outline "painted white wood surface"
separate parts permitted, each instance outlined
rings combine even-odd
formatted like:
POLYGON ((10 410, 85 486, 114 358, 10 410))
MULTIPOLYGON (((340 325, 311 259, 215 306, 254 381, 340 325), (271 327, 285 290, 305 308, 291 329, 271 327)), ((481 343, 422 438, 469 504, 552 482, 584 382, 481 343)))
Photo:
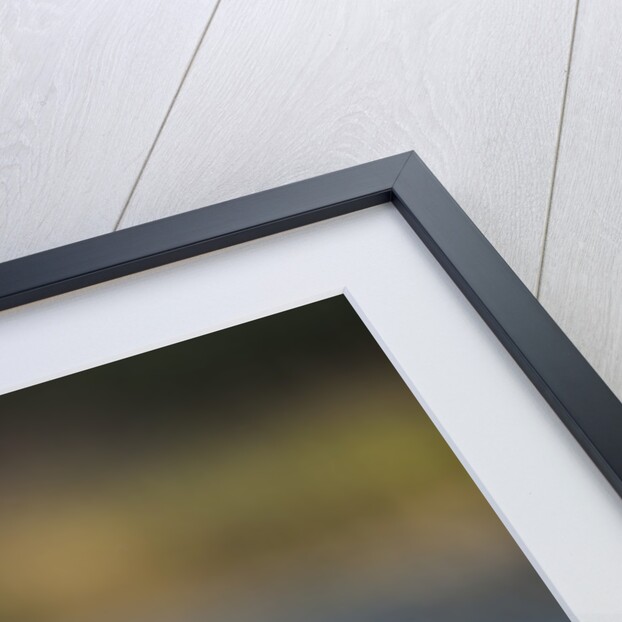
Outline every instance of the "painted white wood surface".
POLYGON ((421 242, 392 206, 381 206, 251 242, 0 313, 0 393, 186 339, 344 292, 415 395, 572 619, 587 622, 612 622, 622 619, 622 592, 619 588, 622 568, 622 501, 421 242))
POLYGON ((209 18, 216 0, 185 0, 180 3, 163 0, 55 0, 51 1, 3 0, 0 4, 0 261, 113 230, 209 18))
POLYGON ((574 0, 480 0, 456 2, 452 0, 290 0, 223 0, 121 222, 124 227, 414 148, 487 235, 530 288, 537 281, 574 11, 574 0))
POLYGON ((568 90, 568 95, 542 277, 541 302, 622 400, 622 61, 622 3, 615 0, 600 0, 596 2, 584 1, 580 4, 568 90))

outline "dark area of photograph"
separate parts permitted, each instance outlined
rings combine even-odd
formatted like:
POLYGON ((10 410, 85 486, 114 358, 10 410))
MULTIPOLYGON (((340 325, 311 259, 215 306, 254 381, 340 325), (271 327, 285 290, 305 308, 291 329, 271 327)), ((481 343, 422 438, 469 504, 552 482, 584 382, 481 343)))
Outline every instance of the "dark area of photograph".
POLYGON ((0 397, 0 621, 5 622, 334 622, 560 622, 568 619, 345 298, 341 296, 38 385, 0 397))

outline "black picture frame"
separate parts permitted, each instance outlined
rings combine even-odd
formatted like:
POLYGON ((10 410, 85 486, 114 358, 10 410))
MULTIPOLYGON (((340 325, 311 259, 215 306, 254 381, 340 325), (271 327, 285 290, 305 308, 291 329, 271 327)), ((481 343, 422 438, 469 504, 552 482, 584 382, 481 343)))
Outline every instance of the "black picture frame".
POLYGON ((622 404, 423 162, 412 151, 74 243, 0 264, 0 311, 126 275, 391 201, 590 457, 620 496, 622 496, 622 404))

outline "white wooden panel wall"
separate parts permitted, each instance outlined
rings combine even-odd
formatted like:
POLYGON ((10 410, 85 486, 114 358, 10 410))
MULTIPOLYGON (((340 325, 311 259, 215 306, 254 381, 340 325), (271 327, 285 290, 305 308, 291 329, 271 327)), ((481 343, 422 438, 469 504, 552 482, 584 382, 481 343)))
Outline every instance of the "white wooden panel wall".
POLYGON ((184 0, 179 3, 166 0, 1 0, 0 5, 0 261, 113 230, 212 12, 215 0, 184 0))
POLYGON ((557 150, 576 0, 319 0, 315 1, 167 0, 50 0, 46 2, 7 0, 0 4, 0 261, 21 255, 407 149, 416 149, 601 373, 622 398, 622 208, 620 204, 622 136, 618 112, 622 107, 622 5, 617 0, 581 1, 578 17, 560 144, 557 150))
POLYGON ((622 399, 622 3, 616 0, 582 1, 579 11, 568 89, 568 94, 542 279, 541 298, 545 306, 617 394, 622 399))
POLYGON ((537 279, 574 12, 573 0, 536 1, 370 0, 257 0, 223 0, 122 220, 123 227, 414 148, 488 236, 531 288, 537 279))

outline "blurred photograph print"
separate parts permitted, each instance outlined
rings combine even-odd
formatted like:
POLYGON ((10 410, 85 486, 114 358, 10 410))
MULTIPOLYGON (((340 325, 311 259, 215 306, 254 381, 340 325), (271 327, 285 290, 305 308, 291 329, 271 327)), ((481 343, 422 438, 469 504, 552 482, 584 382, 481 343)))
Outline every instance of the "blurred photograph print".
POLYGON ((562 622, 568 618, 345 298, 340 296, 0 396, 0 622, 562 622))

